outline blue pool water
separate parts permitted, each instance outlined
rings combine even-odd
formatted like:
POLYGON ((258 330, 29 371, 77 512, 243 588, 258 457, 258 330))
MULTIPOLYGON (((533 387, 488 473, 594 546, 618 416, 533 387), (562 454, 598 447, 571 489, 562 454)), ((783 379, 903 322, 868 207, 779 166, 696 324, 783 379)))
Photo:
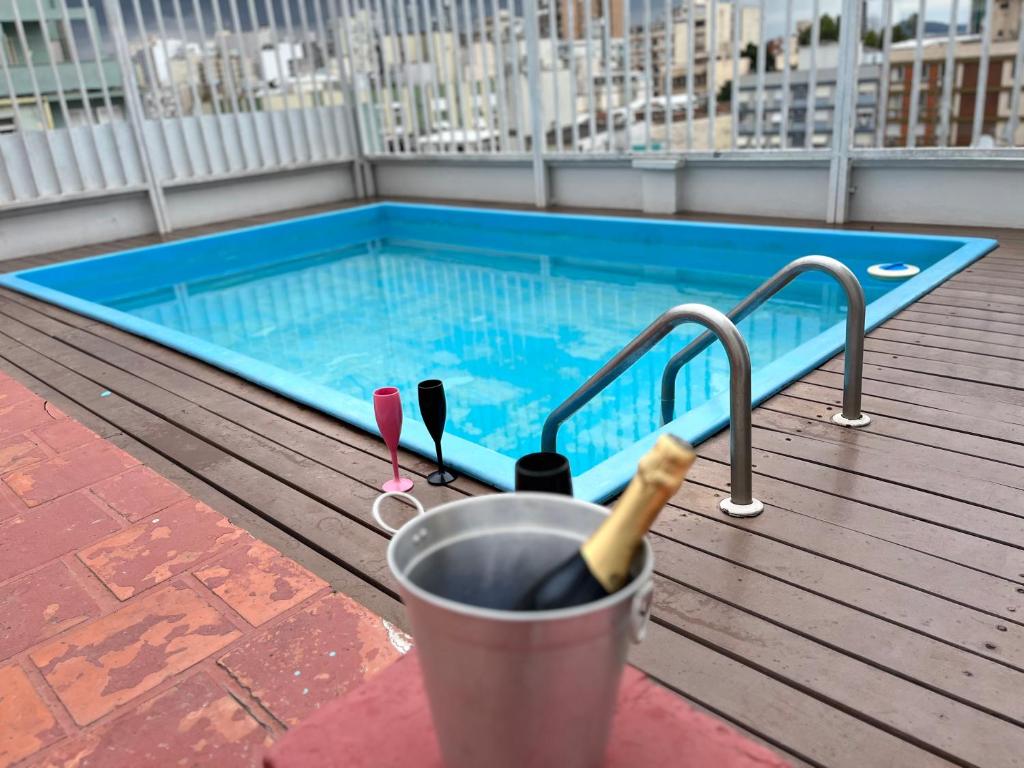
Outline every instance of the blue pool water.
MULTIPOLYGON (((416 382, 430 377, 444 380, 449 397, 447 454, 464 470, 507 487, 515 457, 539 449, 541 426, 550 411, 662 311, 681 302, 700 302, 726 311, 791 258, 816 252, 842 259, 862 281, 869 304, 869 323, 875 323, 995 245, 992 241, 705 225, 384 204, 19 273, 5 283, 182 349, 360 425, 373 428, 369 397, 376 386, 398 385, 404 397, 407 443, 429 454, 429 442, 416 412, 416 382), (899 283, 867 276, 869 265, 898 260, 921 266, 922 275, 899 283)), ((701 329, 680 327, 561 428, 558 448, 570 458, 580 495, 596 499, 613 491, 633 472, 636 456, 659 428, 658 383, 666 361, 701 329)), ((841 342, 846 300, 837 284, 821 275, 804 275, 739 325, 751 350, 755 397, 763 398, 834 352, 841 342)), ((674 430, 695 441, 722 425, 729 373, 724 351, 717 343, 681 371, 674 430)))

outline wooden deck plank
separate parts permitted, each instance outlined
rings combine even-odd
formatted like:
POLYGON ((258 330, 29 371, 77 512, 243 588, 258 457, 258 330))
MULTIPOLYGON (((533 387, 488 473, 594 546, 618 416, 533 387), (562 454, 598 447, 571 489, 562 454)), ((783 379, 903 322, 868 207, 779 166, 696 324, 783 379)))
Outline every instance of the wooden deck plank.
POLYGON ((711 647, 739 657, 759 671, 785 675, 788 682, 841 709, 872 713, 870 723, 948 758, 971 765, 1017 767, 1024 750, 1024 728, 904 680, 844 653, 839 653, 808 638, 688 588, 662 579, 656 583, 657 600, 663 616, 672 616, 673 624, 711 647))
MULTIPOLYGON (((1002 358, 1014 362, 1018 362, 1023 344, 1003 343, 991 335, 982 339, 968 339, 909 331, 893 325, 878 329, 869 335, 868 339, 899 343, 916 347, 947 350, 968 353, 981 356, 1002 358)), ((1015 339, 1015 337, 1004 337, 1008 339, 1015 339)))
MULTIPOLYGON (((915 518, 893 513, 887 509, 759 473, 755 477, 757 497, 777 511, 770 523, 759 521, 757 525, 746 524, 745 529, 880 575, 923 586, 942 594, 941 584, 960 571, 954 564, 1012 581, 1020 580, 1021 555, 1019 549, 1007 544, 978 537, 915 518), (907 577, 907 570, 918 565, 926 570, 907 577), (904 548, 896 551, 879 543, 888 542, 904 548), (912 557, 916 552, 931 556, 923 559, 912 557), (933 571, 939 578, 929 578, 933 571)), ((695 489, 674 503, 704 515, 714 515, 714 506, 709 504, 726 492, 729 480, 728 465, 702 455, 703 460, 694 469, 692 482, 711 490, 695 489)))
MULTIPOLYGON (((943 375, 951 371, 924 359, 919 363, 908 362, 900 366, 891 366, 868 361, 866 352, 863 373, 864 378, 896 384, 904 384, 949 395, 967 395, 966 399, 955 399, 951 401, 953 405, 988 413, 997 418, 1003 418, 1016 424, 1024 424, 1024 403, 1020 391, 986 384, 973 379, 943 375), (920 370, 927 367, 933 369, 927 372, 920 370)), ((820 370, 843 373, 844 361, 840 358, 835 358, 823 364, 820 370)), ((890 355, 877 358, 888 364, 890 355)))
MULTIPOLYGON (((888 417, 875 419, 868 434, 888 436, 923 446, 949 452, 988 464, 1024 466, 1024 452, 1020 448, 1024 441, 1024 428, 1005 430, 1005 438, 993 439, 974 432, 978 430, 977 420, 965 416, 958 422, 954 414, 902 401, 890 400, 867 395, 862 397, 863 411, 871 415, 888 417)), ((762 404, 761 408, 817 418, 820 412, 825 417, 841 410, 842 391, 805 382, 800 382, 762 404)), ((830 426, 827 418, 821 418, 825 425, 830 426)))
MULTIPOLYGON (((992 383, 1011 388, 1018 388, 1024 368, 1024 364, 1019 359, 1001 354, 1004 350, 992 349, 986 352, 956 350, 947 345, 942 347, 909 343, 910 342, 883 339, 876 336, 871 336, 865 339, 865 353, 887 354, 896 359, 911 357, 948 364, 956 371, 961 365, 969 371, 981 369, 989 371, 989 377, 992 383)), ((943 375, 962 375, 952 373, 943 375)))
MULTIPOLYGON (((1017 491, 1024 489, 1024 473, 1016 463, 994 461, 982 455, 966 454, 923 443, 883 434, 878 430, 865 429, 836 431, 830 417, 841 409, 810 402, 777 397, 755 412, 754 425, 759 428, 831 443, 838 446, 852 446, 871 455, 899 456, 900 465, 891 476, 874 475, 904 485, 912 475, 919 487, 929 487, 928 478, 935 474, 947 476, 951 473, 985 482, 981 487, 981 494, 993 484, 1006 486, 1017 491)), ((1008 452, 1015 462, 1022 461, 1018 450, 1008 452)), ((943 486, 930 482, 930 491, 941 491, 943 486)))
POLYGON ((1018 350, 1024 346, 1024 336, 953 326, 941 326, 916 320, 894 318, 886 323, 884 327, 878 329, 875 333, 886 334, 883 338, 918 338, 920 343, 937 344, 945 343, 952 340, 965 341, 976 344, 991 344, 998 348, 1012 348, 1018 350))
MULTIPOLYGON (((651 635, 632 657, 657 679, 800 761, 813 765, 1018 765, 1024 752, 1024 700, 1015 695, 1024 680, 1024 335, 1024 300, 1013 290, 1024 277, 1024 239, 1019 232, 977 230, 973 234, 1000 238, 1004 246, 882 325, 867 341, 864 407, 876 420, 865 432, 837 429, 827 420, 842 397, 842 356, 834 359, 755 410, 755 493, 767 503, 765 514, 751 521, 722 518, 715 505, 728 491, 728 447, 725 433, 703 443, 692 476, 660 519, 651 538, 658 553, 658 587, 651 635)), ((149 452, 267 528, 337 568, 346 592, 388 616, 397 612, 393 585, 382 558, 386 538, 367 513, 378 483, 387 473, 387 453, 377 438, 162 346, 30 298, 0 290, 0 364, 65 398, 140 451, 149 452)), ((491 489, 467 478, 448 490, 416 485, 427 506, 491 489)), ((402 451, 402 468, 421 478, 432 469, 430 460, 402 451)), ((863 225, 856 228, 964 235, 961 229, 863 225)), ((110 250, 109 243, 41 257, 56 262, 110 250)), ((135 238, 116 247, 138 247, 156 238, 135 238)), ((238 226, 272 219, 257 217, 233 223, 238 226)))
MULTIPOLYGON (((906 632, 900 627, 836 602, 732 563, 658 538, 652 542, 659 561, 667 563, 659 587, 680 594, 678 587, 700 594, 686 594, 684 599, 692 605, 684 611, 684 618, 677 615, 675 625, 689 627, 689 631, 699 636, 704 623, 701 607, 713 597, 722 604, 713 609, 719 613, 727 605, 807 639, 923 687, 977 707, 994 716, 1022 724, 1024 700, 1008 706, 1008 700, 1018 698, 1014 692, 1024 681, 1024 674, 980 658, 925 636, 906 632)), ((762 629, 748 634, 734 632, 742 642, 757 642, 770 649, 781 643, 763 643, 762 629)), ((663 616, 680 611, 680 604, 671 597, 661 603, 663 616)), ((734 617, 715 623, 715 632, 725 627, 737 628, 744 619, 734 617)), ((808 653, 825 654, 822 650, 803 646, 808 653)), ((725 646, 706 637, 714 646, 725 646)))
MULTIPOLYGON (((963 417, 976 421, 973 431, 1002 439, 1018 441, 1024 421, 1024 408, 1001 403, 972 395, 961 395, 947 392, 928 385, 933 383, 931 377, 919 376, 903 371, 875 367, 873 371, 866 368, 862 386, 865 394, 920 406, 957 417, 963 417), (869 373, 879 377, 887 378, 870 378, 869 373)), ((801 381, 831 387, 838 390, 843 388, 843 366, 827 363, 819 369, 808 373, 801 381)))
MULTIPOLYGON (((755 492, 758 497, 803 516, 808 516, 882 539, 892 539, 894 535, 883 533, 905 515, 892 513, 914 512, 919 493, 908 501, 900 499, 899 489, 871 479, 859 481, 857 476, 843 478, 832 487, 822 487, 816 480, 829 473, 814 465, 791 457, 763 452, 766 464, 757 467, 755 492), (772 475, 781 467, 803 471, 799 484, 772 475), (873 490, 889 491, 890 504, 874 504, 873 490), (886 513, 881 526, 867 510, 880 509, 886 513), (838 508, 829 515, 829 507, 838 508)), ((807 542, 797 545, 877 573, 882 573, 940 594, 964 595, 957 584, 956 570, 947 563, 901 562, 909 556, 904 552, 888 552, 875 541, 869 542, 863 553, 850 544, 844 544, 838 553, 830 540, 837 535, 834 531, 815 532, 814 527, 804 520, 795 523, 795 536, 807 535, 807 542), (936 569, 939 578, 931 581, 926 574, 936 569)), ((907 514, 911 523, 898 525, 903 536, 916 529, 923 541, 934 540, 932 526, 946 528, 944 536, 950 549, 933 551, 916 544, 914 548, 957 563, 962 557, 970 567, 1016 582, 1024 582, 1020 575, 1024 562, 1024 554, 1011 542, 991 541, 966 530, 955 532, 937 515, 938 520, 927 520, 907 514)), ((727 456, 724 444, 709 444, 702 456, 717 460, 716 464, 705 462, 694 468, 693 481, 724 493, 728 491, 727 456)), ((765 520, 745 524, 746 529, 777 537, 776 529, 782 522, 765 520)), ((706 514, 715 514, 714 499, 706 498, 701 507, 692 499, 686 508, 706 514)), ((993 581, 984 587, 996 589, 1013 585, 993 581)), ((990 512, 988 516, 1002 522, 1005 516, 990 512)), ((993 610, 1000 611, 1000 600, 993 600, 993 610)), ((1018 602, 1009 595, 1011 608, 1018 602)), ((982 605, 976 598, 971 604, 982 605)))
POLYGON ((1020 312, 1024 305, 1024 298, 1010 287, 998 287, 975 289, 959 283, 954 286, 945 286, 935 289, 933 294, 954 299, 958 301, 962 299, 971 302, 991 303, 1000 307, 1012 307, 1011 311, 1020 312))
MULTIPOLYGON (((899 345, 887 345, 888 351, 876 351, 867 347, 872 343, 868 341, 865 348, 864 359, 865 365, 900 369, 917 373, 922 373, 975 385, 983 381, 986 388, 977 392, 984 392, 984 396, 993 397, 1004 402, 1022 405, 1024 401, 1021 378, 1018 374, 993 368, 991 364, 973 365, 939 360, 907 353, 919 351, 912 349, 894 349, 899 345)), ((833 361, 842 363, 842 357, 833 361)))
MULTIPOLYGON (((860 544, 861 551, 840 556, 855 561, 869 544, 884 550, 885 541, 867 542, 864 537, 836 535, 839 528, 823 531, 828 537, 814 549, 798 549, 768 535, 762 537, 741 528, 702 516, 715 509, 707 503, 722 499, 722 492, 692 483, 671 504, 680 511, 664 512, 655 532, 666 537, 778 579, 949 644, 1018 669, 1024 669, 1024 629, 1020 624, 964 605, 910 584, 836 561, 824 564, 818 550, 836 551, 840 543, 860 544)), ((950 575, 965 572, 935 559, 934 564, 918 577, 933 589, 954 593, 957 588, 950 575)), ((1021 616, 1022 587, 1005 580, 996 588, 1003 601, 987 600, 991 608, 1014 617, 1021 616)), ((897 565, 876 564, 872 566, 882 573, 898 571, 897 565)), ((977 572, 979 583, 1000 584, 997 580, 977 572)), ((981 602, 976 594, 972 602, 981 602)))
POLYGON ((979 330, 1010 335, 1017 337, 1024 335, 1024 329, 1019 323, 994 321, 984 318, 969 317, 958 314, 954 311, 946 311, 938 307, 918 303, 911 305, 911 309, 899 313, 897 317, 923 322, 934 328, 936 333, 947 327, 979 330))
POLYGON ((1003 304, 996 301, 975 300, 953 296, 937 290, 919 299, 920 304, 931 307, 943 307, 948 309, 936 310, 955 315, 985 319, 989 319, 1004 322, 1018 323, 1024 320, 1024 314, 1019 306, 1003 304))
POLYGON ((632 649, 631 661, 664 684, 698 703, 707 710, 741 726, 771 745, 780 747, 812 765, 838 768, 943 768, 954 764, 861 720, 850 713, 828 705, 800 690, 783 684, 774 678, 676 631, 652 621, 645 641, 632 649))
POLYGON ((984 269, 972 267, 957 275, 951 282, 959 286, 974 285, 1005 287, 1011 286, 1024 288, 1024 274, 1016 278, 1005 266, 1001 268, 984 269))
MULTIPOLYGON (((969 504, 980 510, 991 510, 1001 513, 1013 522, 1024 519, 1024 493, 1020 489, 965 476, 951 477, 948 473, 908 461, 905 455, 880 455, 871 450, 864 450, 856 446, 857 437, 839 438, 810 437, 806 431, 796 432, 799 426, 793 429, 788 440, 780 432, 754 426, 753 443, 756 448, 809 463, 846 472, 873 482, 878 481, 916 491, 922 491, 958 504, 969 504)), ((889 488, 890 495, 899 493, 893 488, 889 488)), ((858 484, 857 480, 851 479, 851 483, 858 484)))

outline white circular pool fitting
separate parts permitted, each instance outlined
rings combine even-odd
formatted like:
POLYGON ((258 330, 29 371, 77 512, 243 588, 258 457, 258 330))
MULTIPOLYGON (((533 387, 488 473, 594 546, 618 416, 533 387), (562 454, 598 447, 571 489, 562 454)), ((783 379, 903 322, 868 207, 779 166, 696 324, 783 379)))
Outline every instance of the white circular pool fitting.
POLYGON ((920 272, 920 268, 914 265, 901 262, 892 262, 890 263, 876 264, 869 267, 867 271, 869 275, 884 279, 902 279, 911 277, 916 275, 920 272))
POLYGON ((754 517, 758 515, 763 511, 764 507, 763 503, 756 499, 752 498, 750 504, 736 504, 730 497, 721 501, 719 505, 720 510, 731 517, 754 517))

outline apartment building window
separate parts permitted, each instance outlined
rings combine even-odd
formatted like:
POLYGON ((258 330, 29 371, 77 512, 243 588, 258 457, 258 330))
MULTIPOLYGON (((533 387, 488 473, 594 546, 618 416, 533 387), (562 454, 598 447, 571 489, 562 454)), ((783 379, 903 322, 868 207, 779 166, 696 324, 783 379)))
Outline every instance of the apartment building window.
POLYGON ((18 52, 15 43, 14 38, 0 31, 0 44, 2 44, 4 53, 9 66, 16 66, 19 62, 18 52))
POLYGON ((16 132, 16 126, 14 112, 12 107, 0 107, 0 134, 11 133, 16 132))

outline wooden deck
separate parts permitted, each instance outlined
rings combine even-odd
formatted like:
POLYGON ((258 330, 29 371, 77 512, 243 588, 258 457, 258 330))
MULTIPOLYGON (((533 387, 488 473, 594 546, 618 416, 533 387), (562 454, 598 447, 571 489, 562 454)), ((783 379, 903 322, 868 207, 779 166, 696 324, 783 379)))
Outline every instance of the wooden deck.
MULTIPOLYGON (((764 514, 752 520, 725 519, 716 508, 728 485, 728 436, 722 433, 699 446, 701 460, 656 526, 657 582, 653 625, 632 659, 656 679, 764 741, 797 764, 865 767, 1024 766, 1024 231, 945 230, 998 238, 1002 247, 869 334, 866 346, 864 409, 875 419, 864 431, 844 430, 828 422, 841 400, 842 358, 833 359, 754 411, 755 494, 767 504, 764 514)), ((373 610, 404 625, 384 557, 386 538, 368 513, 379 480, 389 474, 385 449, 378 439, 157 344, 5 290, 0 293, 0 366, 270 543, 309 566, 373 610)), ((491 489, 462 479, 448 490, 417 483, 417 493, 427 505, 491 489)), ((18 268, 151 242, 146 238, 0 264, 0 268, 18 268)), ((404 452, 404 469, 422 478, 431 470, 430 462, 404 452)), ((935 232, 943 230, 909 226, 884 229, 935 232)))

